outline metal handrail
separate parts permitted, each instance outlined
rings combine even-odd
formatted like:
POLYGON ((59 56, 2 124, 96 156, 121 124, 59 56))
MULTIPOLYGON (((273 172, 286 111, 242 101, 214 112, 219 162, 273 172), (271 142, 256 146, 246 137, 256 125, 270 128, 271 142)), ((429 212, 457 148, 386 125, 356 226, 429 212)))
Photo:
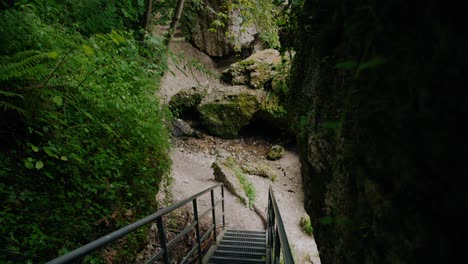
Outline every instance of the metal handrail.
POLYGON ((208 237, 212 231, 215 242, 217 238, 216 229, 216 217, 215 208, 221 201, 222 207, 222 224, 225 228, 224 197, 224 187, 222 182, 207 189, 176 203, 169 207, 161 209, 155 213, 122 228, 85 245, 66 254, 50 261, 48 264, 57 264, 74 262, 113 242, 126 235, 151 222, 156 221, 161 245, 161 250, 150 258, 146 263, 152 263, 161 258, 165 259, 163 263, 170 264, 169 253, 171 249, 180 239, 191 231, 195 227, 197 243, 184 258, 182 263, 186 263, 197 249, 199 262, 202 263, 202 250, 201 245, 208 237), (192 202, 194 211, 194 220, 180 233, 170 241, 167 241, 167 237, 164 229, 163 216, 185 205, 192 202), (213 223, 203 237, 200 237, 200 231, 199 218, 197 204, 197 198, 207 193, 211 191, 211 207, 200 216, 205 216, 211 210, 213 219, 213 223), (217 187, 221 187, 221 199, 215 204, 214 191, 217 187))
POLYGON ((268 201, 267 226, 267 237, 268 257, 267 259, 268 263, 273 263, 277 264, 280 263, 281 253, 283 258, 284 264, 295 264, 294 259, 292 255, 287 236, 285 230, 281 215, 279 211, 277 203, 271 185, 269 191, 268 201), (282 252, 279 250, 282 249, 282 252))

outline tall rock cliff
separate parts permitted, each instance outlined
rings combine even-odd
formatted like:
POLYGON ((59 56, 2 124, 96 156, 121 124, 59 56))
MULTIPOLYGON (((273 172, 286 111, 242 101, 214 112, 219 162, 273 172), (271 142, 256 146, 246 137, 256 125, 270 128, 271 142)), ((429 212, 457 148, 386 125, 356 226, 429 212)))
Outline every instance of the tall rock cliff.
POLYGON ((230 55, 236 51, 246 50, 248 54, 254 47, 254 45, 258 45, 256 36, 258 32, 257 26, 252 23, 245 23, 241 15, 241 9, 238 8, 228 11, 226 7, 226 1, 216 0, 203 0, 201 5, 193 2, 189 12, 193 19, 189 25, 186 25, 191 36, 193 44, 200 50, 213 57, 221 57, 230 55))
POLYGON ((298 12, 297 52, 293 71, 290 103, 299 141, 305 196, 305 206, 313 222, 315 236, 323 263, 450 263, 462 252, 466 239, 467 228, 463 216, 467 211, 467 197, 461 177, 467 175, 464 137, 467 133, 464 122, 468 108, 465 78, 468 42, 464 26, 463 9, 447 3, 443 4, 430 0, 423 3, 399 0, 389 1, 364 0, 352 1, 305 0, 303 10, 298 12))

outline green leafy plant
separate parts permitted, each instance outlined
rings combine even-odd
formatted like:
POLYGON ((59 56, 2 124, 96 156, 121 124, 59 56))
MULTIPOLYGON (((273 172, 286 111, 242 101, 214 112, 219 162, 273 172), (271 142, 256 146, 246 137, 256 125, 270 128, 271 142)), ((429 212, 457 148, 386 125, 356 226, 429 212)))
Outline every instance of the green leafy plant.
MULTIPOLYGON (((0 129, 1 138, 0 157, 1 243, 5 246, 0 255, 0 263, 29 263, 44 262, 153 212, 157 207, 155 196, 159 189, 159 184, 167 178, 171 163, 168 153, 170 146, 168 133, 163 123, 166 117, 155 94, 161 74, 165 69, 166 48, 153 37, 141 34, 132 28, 142 10, 142 1, 120 1, 113 3, 106 1, 47 1, 15 1, 16 7, 0 11, 0 35, 2 39, 0 55, 0 129), (97 6, 106 9, 101 14, 97 6)), ((139 233, 125 239, 126 245, 113 245, 121 250, 121 262, 128 262, 140 246, 139 233)), ((90 262, 98 261, 99 256, 91 257, 90 262)))

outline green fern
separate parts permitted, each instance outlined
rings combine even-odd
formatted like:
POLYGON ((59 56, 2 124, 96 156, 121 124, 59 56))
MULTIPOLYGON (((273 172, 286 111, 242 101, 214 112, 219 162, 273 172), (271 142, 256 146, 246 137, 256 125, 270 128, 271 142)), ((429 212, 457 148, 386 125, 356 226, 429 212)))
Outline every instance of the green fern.
POLYGON ((52 59, 56 59, 58 57, 58 53, 54 52, 25 51, 24 51, 16 54, 10 58, 2 58, 2 62, 0 65, 0 81, 7 81, 15 79, 40 79, 47 75, 49 68, 44 64, 48 62, 52 59))
POLYGON ((11 110, 16 111, 20 113, 25 113, 24 109, 23 109, 12 103, 8 101, 3 100, 2 97, 13 98, 18 98, 24 100, 24 97, 20 94, 12 92, 4 91, 5 90, 0 90, 0 109, 4 109, 2 110, 6 112, 6 111, 11 110))

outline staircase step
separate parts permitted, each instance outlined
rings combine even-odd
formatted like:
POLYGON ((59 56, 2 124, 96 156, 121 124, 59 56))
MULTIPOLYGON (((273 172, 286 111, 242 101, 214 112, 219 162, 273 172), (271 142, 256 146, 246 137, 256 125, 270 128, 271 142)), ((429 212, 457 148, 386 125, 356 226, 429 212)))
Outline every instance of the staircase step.
POLYGON ((265 238, 251 237, 247 237, 229 236, 225 235, 223 238, 223 240, 228 241, 240 241, 253 242, 257 242, 264 243, 265 242, 265 238))
POLYGON ((261 231, 247 230, 239 230, 230 229, 226 230, 226 233, 233 233, 250 234, 256 234, 265 235, 266 233, 265 231, 261 231))
POLYGON ((261 260, 265 258, 266 257, 266 253, 265 251, 261 253, 255 252, 251 252, 233 251, 229 251, 217 249, 214 253, 213 256, 222 257, 240 258, 255 259, 259 259, 261 260))
POLYGON ((209 259, 208 263, 217 264, 223 263, 224 264, 243 264, 266 263, 266 232, 262 231, 236 230, 226 230, 224 233, 222 238, 213 253, 209 259))
POLYGON ((236 247, 265 247, 265 242, 261 242, 243 241, 221 240, 220 245, 224 245, 236 247))
POLYGON ((248 237, 257 238, 261 238, 265 239, 266 237, 266 235, 264 234, 256 234, 240 233, 226 233, 225 232, 224 237, 248 237))
POLYGON ((212 256, 209 261, 208 263, 211 264, 250 264, 265 263, 267 262, 263 259, 256 259, 240 258, 224 257, 212 256))
POLYGON ((263 253, 267 252, 265 246, 257 247, 238 247, 226 245, 220 245, 215 249, 223 251, 229 251, 244 252, 263 253))

